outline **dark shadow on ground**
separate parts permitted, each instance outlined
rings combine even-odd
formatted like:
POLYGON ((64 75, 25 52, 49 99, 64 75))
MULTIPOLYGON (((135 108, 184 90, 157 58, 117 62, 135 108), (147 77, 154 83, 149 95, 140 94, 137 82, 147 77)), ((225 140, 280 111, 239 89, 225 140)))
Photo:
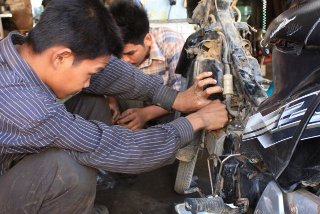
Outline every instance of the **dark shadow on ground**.
MULTIPOLYGON (((97 195, 96 202, 108 206, 110 214, 175 214, 174 208, 175 204, 183 202, 186 197, 199 197, 198 192, 187 196, 175 193, 173 189, 175 180, 178 163, 178 160, 175 163, 147 173, 140 174, 132 178, 132 176, 112 175, 116 182, 115 186, 111 189, 97 191, 97 195)), ((210 184, 206 160, 207 156, 206 154, 200 155, 197 160, 195 174, 198 178, 197 184, 205 195, 210 194, 210 184)))

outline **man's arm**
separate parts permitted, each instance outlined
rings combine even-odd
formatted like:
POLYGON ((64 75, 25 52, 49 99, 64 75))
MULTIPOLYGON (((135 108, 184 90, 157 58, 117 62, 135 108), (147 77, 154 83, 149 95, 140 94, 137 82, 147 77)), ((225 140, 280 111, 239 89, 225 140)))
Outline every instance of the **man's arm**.
POLYGON ((73 115, 66 111, 63 105, 55 103, 44 103, 39 99, 34 99, 37 105, 29 106, 28 111, 38 113, 31 115, 25 113, 23 104, 18 105, 18 102, 25 102, 18 100, 16 108, 12 111, 1 112, 8 122, 16 124, 15 129, 10 130, 15 133, 19 133, 16 139, 5 141, 2 146, 3 150, 0 154, 12 151, 23 153, 35 153, 47 148, 56 148, 68 150, 78 162, 84 165, 115 172, 134 173, 149 171, 169 163, 174 160, 176 151, 192 139, 193 135, 192 127, 187 119, 183 118, 160 127, 155 127, 139 131, 132 131, 126 128, 119 126, 108 126, 103 123, 96 121, 88 121, 76 115, 73 115), (50 109, 45 107, 50 105, 50 109), (14 121, 19 117, 19 121, 14 121))
POLYGON ((165 115, 169 113, 168 111, 158 106, 152 105, 153 106, 148 106, 140 108, 134 108, 128 109, 121 114, 117 123, 118 124, 128 128, 132 130, 142 129, 144 127, 145 123, 151 120, 165 115))
MULTIPOLYGON (((15 134, 11 136, 6 136, 7 132, 1 132, 6 140, 3 142, 1 154, 8 154, 14 151, 17 153, 33 153, 40 152, 42 149, 53 148, 65 149, 71 152, 75 159, 81 164, 110 171, 118 172, 137 173, 154 169, 166 164, 175 159, 176 151, 192 139, 194 131, 202 129, 208 129, 221 128, 225 123, 227 119, 227 114, 224 105, 217 103, 209 104, 199 111, 191 114, 186 118, 181 118, 165 125, 157 126, 138 131, 132 131, 120 126, 108 126, 103 123, 96 121, 88 121, 76 115, 73 115, 67 112, 63 104, 56 103, 54 99, 50 98, 43 99, 43 97, 36 94, 26 93, 21 93, 26 97, 17 96, 14 93, 10 94, 10 103, 0 102, 0 112, 2 116, 3 127, 10 127, 10 132, 15 134)), ((7 94, 2 93, 0 96, 7 100, 7 94)))
POLYGON ((166 109, 170 110, 178 92, 174 90, 167 87, 163 86, 163 82, 161 78, 157 75, 147 75, 138 70, 137 68, 132 65, 121 60, 113 56, 109 63, 104 70, 93 76, 90 83, 90 87, 84 90, 87 93, 92 93, 100 95, 110 95, 115 96, 121 99, 127 99, 147 101, 151 101, 155 104, 160 106, 166 109))
POLYGON ((158 76, 144 74, 131 65, 117 58, 113 57, 107 67, 103 71, 92 77, 90 88, 85 89, 85 92, 103 95, 113 95, 125 99, 150 100, 154 104, 170 111, 174 109, 181 112, 191 112, 202 108, 211 101, 206 99, 212 94, 222 92, 222 88, 218 86, 210 87, 203 91, 203 87, 210 84, 214 84, 217 82, 211 78, 208 78, 213 74, 210 72, 203 72, 196 77, 194 85, 189 88, 185 91, 179 93, 175 90, 163 85, 160 77, 158 76))
POLYGON ((194 81, 194 84, 186 90, 182 92, 178 93, 178 94, 173 104, 172 108, 182 112, 192 112, 200 109, 207 105, 211 102, 208 98, 211 94, 220 93, 224 92, 222 88, 218 86, 211 86, 207 88, 204 91, 204 87, 208 85, 214 85, 218 82, 215 80, 211 78, 212 74, 212 72, 203 72, 196 76, 196 77, 194 81))

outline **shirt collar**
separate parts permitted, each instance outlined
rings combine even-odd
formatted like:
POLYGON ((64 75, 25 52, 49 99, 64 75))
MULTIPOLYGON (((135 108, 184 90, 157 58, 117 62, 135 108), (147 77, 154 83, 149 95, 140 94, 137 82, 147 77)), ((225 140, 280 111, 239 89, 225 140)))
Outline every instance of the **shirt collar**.
POLYGON ((4 57, 10 68, 16 72, 21 77, 31 83, 38 86, 51 96, 56 97, 52 90, 49 89, 37 75, 30 66, 20 55, 16 49, 14 45, 18 44, 22 44, 26 41, 24 36, 20 34, 15 32, 10 32, 7 37, 3 39, 0 43, 0 49, 3 54, 4 57))
POLYGON ((152 39, 152 43, 150 49, 149 57, 139 66, 140 69, 143 68, 147 67, 151 65, 153 60, 165 61, 165 58, 157 44, 157 43, 154 36, 153 36, 150 31, 150 35, 152 39))

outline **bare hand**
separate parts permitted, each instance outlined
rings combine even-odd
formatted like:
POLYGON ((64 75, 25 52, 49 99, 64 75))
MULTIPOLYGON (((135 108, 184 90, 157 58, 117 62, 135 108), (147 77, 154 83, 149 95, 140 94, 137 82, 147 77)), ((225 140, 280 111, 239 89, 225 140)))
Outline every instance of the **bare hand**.
POLYGON ((118 120, 120 116, 120 112, 119 108, 115 108, 110 106, 110 108, 112 116, 112 124, 115 124, 117 120, 118 120))
POLYGON ((211 94, 220 93, 224 90, 219 86, 217 86, 209 87, 204 90, 203 89, 204 86, 211 84, 215 85, 217 81, 212 78, 208 78, 212 75, 212 72, 201 72, 195 79, 195 81, 193 85, 185 91, 178 93, 178 94, 174 103, 173 104, 173 108, 181 112, 190 112, 195 111, 207 105, 212 101, 207 99, 211 94))
POLYGON ((111 97, 108 97, 108 101, 110 110, 111 111, 112 119, 112 124, 115 124, 118 119, 119 119, 120 115, 121 112, 120 112, 118 104, 115 98, 111 97))
POLYGON ((117 122, 117 124, 121 125, 128 128, 132 130, 135 130, 142 129, 147 121, 145 120, 145 116, 142 108, 133 108, 125 111, 121 114, 117 122))
POLYGON ((199 129, 211 130, 215 130, 223 128, 227 123, 228 121, 228 113, 226 109, 226 106, 219 101, 220 100, 216 100, 214 101, 210 101, 210 103, 201 109, 196 112, 191 114, 186 117, 191 123, 193 127, 194 131, 201 130, 199 129))

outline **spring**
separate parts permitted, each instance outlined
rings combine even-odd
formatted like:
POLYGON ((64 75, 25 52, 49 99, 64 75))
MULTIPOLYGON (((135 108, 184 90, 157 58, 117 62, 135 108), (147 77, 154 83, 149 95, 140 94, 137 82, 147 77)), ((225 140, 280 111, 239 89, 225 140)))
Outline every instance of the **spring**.
POLYGON ((262 31, 265 32, 266 32, 267 24, 267 0, 262 0, 262 31))

